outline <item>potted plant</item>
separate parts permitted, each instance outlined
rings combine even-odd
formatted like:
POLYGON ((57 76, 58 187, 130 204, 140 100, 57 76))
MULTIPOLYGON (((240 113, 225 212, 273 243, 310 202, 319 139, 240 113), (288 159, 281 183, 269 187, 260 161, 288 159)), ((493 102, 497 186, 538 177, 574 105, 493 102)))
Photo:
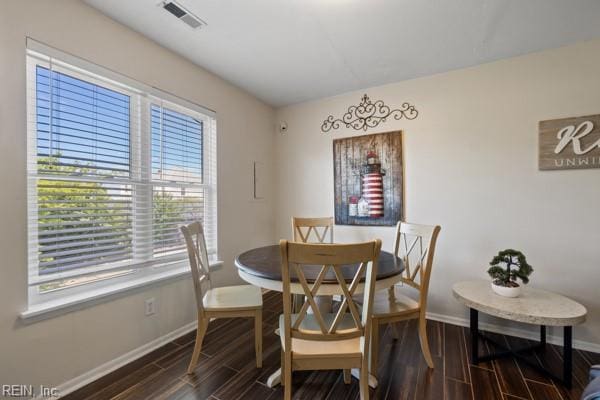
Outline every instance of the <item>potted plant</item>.
POLYGON ((518 278, 526 285, 529 281, 529 275, 533 272, 533 268, 527 263, 525 255, 519 251, 511 249, 506 249, 498 253, 490 262, 491 267, 487 271, 493 280, 491 286, 494 292, 502 296, 509 297, 517 297, 520 293, 520 286, 517 282, 518 278))

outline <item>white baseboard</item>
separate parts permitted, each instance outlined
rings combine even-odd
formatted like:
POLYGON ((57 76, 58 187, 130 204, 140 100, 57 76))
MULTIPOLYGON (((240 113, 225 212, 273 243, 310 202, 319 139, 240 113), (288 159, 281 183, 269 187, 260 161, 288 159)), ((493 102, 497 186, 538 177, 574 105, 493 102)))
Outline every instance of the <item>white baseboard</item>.
POLYGON ((37 397, 35 398, 54 400, 66 395, 102 377, 155 350, 177 338, 196 329, 197 325, 196 320, 137 348, 89 371, 62 384, 57 387, 60 397, 37 397))
MULTIPOLYGON (((534 331, 507 326, 503 326, 479 321, 479 327, 481 330, 512 336, 535 340, 539 340, 539 331, 534 331)), ((470 325, 468 318, 463 318, 428 312, 426 317, 429 319, 454 325, 469 327, 470 325)), ((577 349, 593 352, 600 353, 600 344, 578 340, 573 340, 573 347, 577 349)), ((548 335, 546 342, 562 346, 563 344, 563 340, 562 336, 548 335)))

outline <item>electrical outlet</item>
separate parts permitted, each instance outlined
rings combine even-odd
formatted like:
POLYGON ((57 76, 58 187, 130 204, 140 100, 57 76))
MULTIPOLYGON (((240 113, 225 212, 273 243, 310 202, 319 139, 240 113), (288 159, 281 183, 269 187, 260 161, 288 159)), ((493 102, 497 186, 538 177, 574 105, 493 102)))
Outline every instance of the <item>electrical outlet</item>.
POLYGON ((156 310, 155 303, 155 298, 150 298, 145 301, 145 315, 147 316, 155 314, 156 310))

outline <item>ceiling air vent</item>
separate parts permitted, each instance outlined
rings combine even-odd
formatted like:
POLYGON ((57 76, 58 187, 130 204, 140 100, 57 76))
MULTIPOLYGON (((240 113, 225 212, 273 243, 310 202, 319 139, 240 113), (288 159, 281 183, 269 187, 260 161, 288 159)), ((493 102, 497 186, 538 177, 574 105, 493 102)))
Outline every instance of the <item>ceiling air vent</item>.
POLYGON ((199 18, 174 1, 164 1, 163 4, 163 8, 185 23, 189 26, 195 29, 207 25, 204 21, 199 18))

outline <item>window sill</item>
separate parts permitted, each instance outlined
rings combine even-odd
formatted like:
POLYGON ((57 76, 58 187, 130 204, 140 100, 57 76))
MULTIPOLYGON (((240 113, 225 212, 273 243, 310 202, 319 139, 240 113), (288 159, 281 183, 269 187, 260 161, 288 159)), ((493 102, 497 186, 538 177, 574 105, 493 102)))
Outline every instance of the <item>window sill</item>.
MULTIPOLYGON (((113 299, 128 292, 141 288, 154 285, 188 276, 191 273, 188 265, 176 268, 123 282, 118 282, 111 286, 92 290, 82 294, 72 295, 67 295, 58 299, 28 306, 28 309, 20 314, 20 319, 26 323, 30 323, 57 316, 113 299)), ((210 270, 216 270, 222 267, 224 261, 215 261, 210 263, 210 270)))

